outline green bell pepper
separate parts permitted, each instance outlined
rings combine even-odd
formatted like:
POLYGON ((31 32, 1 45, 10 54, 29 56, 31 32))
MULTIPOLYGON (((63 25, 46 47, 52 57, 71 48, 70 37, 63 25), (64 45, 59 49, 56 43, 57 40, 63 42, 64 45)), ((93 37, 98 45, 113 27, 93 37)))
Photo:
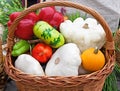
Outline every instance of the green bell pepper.
POLYGON ((15 57, 20 55, 28 51, 29 51, 30 47, 30 43, 29 45, 28 41, 24 40, 19 40, 21 41, 15 42, 17 43, 13 46, 12 55, 13 56, 15 57))

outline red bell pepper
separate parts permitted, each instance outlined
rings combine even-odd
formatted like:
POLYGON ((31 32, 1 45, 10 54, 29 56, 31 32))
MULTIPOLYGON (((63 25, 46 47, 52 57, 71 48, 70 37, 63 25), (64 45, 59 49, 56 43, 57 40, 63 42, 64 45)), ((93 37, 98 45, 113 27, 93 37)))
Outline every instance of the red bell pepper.
POLYGON ((17 30, 15 31, 15 35, 20 38, 23 39, 28 40, 32 38, 33 34, 33 30, 34 22, 32 20, 28 19, 24 19, 20 21, 18 27, 17 25, 17 30))
MULTIPOLYGON (((32 39, 33 33, 33 27, 34 25, 38 20, 39 19, 37 15, 33 12, 30 13, 23 18, 19 23, 15 31, 15 36, 17 36, 17 37, 25 40, 32 39)), ((8 24, 8 28, 16 18, 17 17, 22 13, 20 12, 12 12, 14 13, 10 14, 10 21, 9 19, 7 26, 8 24)))
POLYGON ((62 13, 58 12, 55 8, 56 7, 45 7, 44 9, 43 7, 39 13, 39 19, 47 22, 51 25, 57 29, 59 29, 59 27, 60 23, 64 21, 64 17, 62 13))
POLYGON ((32 56, 41 63, 45 63, 49 60, 52 55, 52 49, 49 45, 42 43, 38 43, 37 46, 36 44, 34 48, 33 46, 32 52, 32 56))
MULTIPOLYGON (((39 19, 37 15, 33 12, 30 13, 23 18, 26 19, 30 19, 36 23, 39 19)), ((22 12, 12 12, 14 13, 10 14, 9 19, 10 17, 10 21, 13 22, 17 16, 18 17, 21 13, 22 12)))
POLYGON ((25 19, 29 19, 33 21, 35 23, 39 20, 38 15, 37 15, 33 12, 30 13, 23 18, 25 19))
POLYGON ((20 12, 13 12, 12 15, 11 13, 9 17, 11 22, 13 22, 17 16, 18 16, 22 13, 20 12))

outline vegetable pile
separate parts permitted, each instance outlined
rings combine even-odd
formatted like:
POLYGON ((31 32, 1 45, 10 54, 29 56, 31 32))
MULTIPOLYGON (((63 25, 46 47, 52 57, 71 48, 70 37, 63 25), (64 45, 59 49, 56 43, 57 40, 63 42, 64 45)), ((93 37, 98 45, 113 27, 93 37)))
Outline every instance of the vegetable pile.
MULTIPOLYGON (((15 42, 12 49, 12 57, 15 58, 15 67, 24 72, 28 74, 30 74, 42 76, 46 75, 47 76, 76 76, 84 74, 88 74, 99 70, 103 68, 106 62, 105 61, 105 57, 103 52, 101 48, 102 48, 105 43, 106 39, 105 37, 106 35, 101 25, 93 18, 87 18, 85 19, 81 17, 78 13, 72 14, 72 16, 76 16, 72 19, 71 16, 67 16, 62 13, 52 6, 53 7, 49 7, 43 8, 39 11, 35 12, 32 12, 25 16, 19 23, 14 33, 16 41, 15 42)), ((21 13, 19 10, 18 12, 14 12, 10 14, 9 19, 8 23, 7 21, 7 26, 10 27, 13 22, 21 13)))
MULTIPOLYGON (((29 14, 22 20, 21 21, 18 26, 15 33, 15 39, 17 39, 20 41, 15 41, 12 52, 12 56, 15 60, 14 59, 15 65, 15 67, 24 72, 28 74, 38 75, 45 76, 43 75, 58 76, 68 76, 77 75, 88 74, 101 69, 104 67, 105 63, 103 49, 101 49, 105 42, 105 34, 101 26, 95 19, 91 18, 87 18, 87 13, 83 16, 80 15, 80 12, 70 13, 72 14, 66 14, 66 10, 62 7, 60 12, 55 9, 55 7, 48 7, 40 9, 40 12, 33 12, 29 14), (102 51, 102 54, 98 53, 102 51), (97 57, 96 60, 94 60, 96 56, 97 57), (98 52, 94 52, 96 51, 96 48, 98 52)), ((2 40, 4 45, 6 42, 7 35, 8 31, 8 28, 17 16, 19 16, 21 12, 24 8, 24 6, 22 6, 21 0, 1 0, 0 3, 0 36, 2 33, 2 40)), ((113 71, 106 80, 103 89, 103 91, 118 91, 117 86, 117 80, 116 75, 120 74, 120 68, 116 63, 115 67, 113 71)), ((115 44, 116 50, 118 52, 120 51, 119 46, 118 47, 119 42, 115 44)))

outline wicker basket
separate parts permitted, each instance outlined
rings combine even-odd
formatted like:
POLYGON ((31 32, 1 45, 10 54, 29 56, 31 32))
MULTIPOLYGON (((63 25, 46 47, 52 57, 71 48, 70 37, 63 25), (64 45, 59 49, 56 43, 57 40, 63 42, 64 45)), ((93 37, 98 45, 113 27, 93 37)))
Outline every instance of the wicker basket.
POLYGON ((0 91, 2 91, 5 86, 5 85, 7 81, 7 76, 4 70, 4 62, 3 58, 2 45, 2 39, 0 37, 0 91))
POLYGON ((83 5, 67 1, 55 1, 53 2, 46 2, 40 3, 33 5, 22 12, 20 16, 16 18, 16 19, 13 23, 9 28, 10 33, 9 31, 7 42, 8 47, 7 50, 7 55, 5 59, 5 65, 6 73, 15 81, 19 91, 102 91, 102 89, 104 82, 106 78, 112 71, 114 67, 115 58, 114 43, 111 31, 108 25, 101 15, 94 10, 90 8, 83 5), (15 68, 12 62, 11 53, 12 48, 14 43, 14 32, 16 27, 22 18, 29 13, 36 10, 40 8, 46 7, 48 6, 64 6, 73 8, 81 10, 93 16, 103 27, 105 31, 106 35, 106 43, 104 47, 105 50, 106 64, 103 69, 100 70, 92 73, 91 74, 75 76, 66 77, 60 76, 35 76, 27 74, 26 74, 15 68))
POLYGON ((120 67, 120 27, 115 33, 114 38, 115 45, 116 47, 116 51, 115 49, 116 53, 116 61, 120 67))

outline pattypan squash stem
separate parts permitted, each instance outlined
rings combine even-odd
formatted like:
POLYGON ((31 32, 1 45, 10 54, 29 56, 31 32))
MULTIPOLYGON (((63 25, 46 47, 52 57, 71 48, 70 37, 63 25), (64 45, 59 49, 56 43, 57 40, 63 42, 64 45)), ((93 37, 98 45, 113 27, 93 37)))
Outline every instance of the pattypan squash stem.
POLYGON ((60 62, 60 58, 58 56, 55 61, 55 64, 58 64, 60 62))
POLYGON ((85 29, 89 29, 88 24, 86 22, 83 27, 85 29))
POLYGON ((98 52, 98 47, 96 47, 94 51, 95 54, 99 53, 98 52))

